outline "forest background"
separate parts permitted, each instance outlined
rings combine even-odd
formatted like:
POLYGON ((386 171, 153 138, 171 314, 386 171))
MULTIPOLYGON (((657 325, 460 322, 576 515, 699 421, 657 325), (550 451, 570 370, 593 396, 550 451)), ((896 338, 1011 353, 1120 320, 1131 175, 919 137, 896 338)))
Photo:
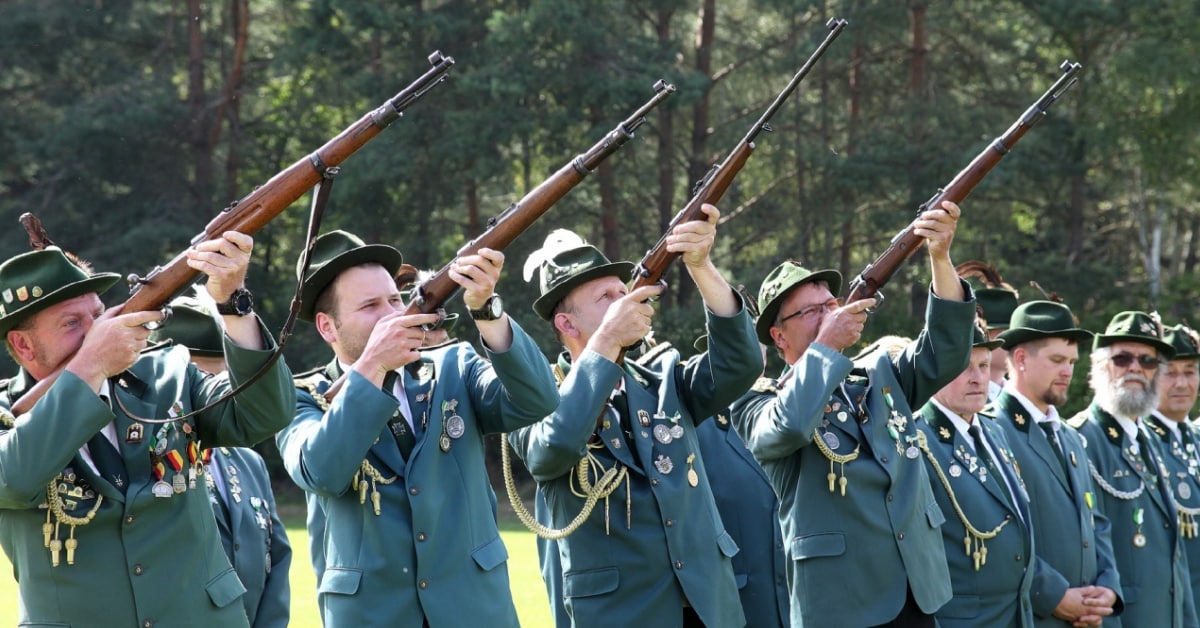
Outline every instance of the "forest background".
MULTIPOLYGON (((1093 331, 1122 309, 1158 310, 1169 325, 1184 320, 1198 326, 1200 208, 1196 208, 1200 4, 1179 1, 1063 0, 677 0, 285 1, 7 0, 0 29, 0 251, 5 259, 29 248, 17 216, 35 212, 56 242, 92 261, 98 270, 144 274, 177 254, 220 211, 384 102, 429 67, 425 57, 435 49, 457 60, 448 80, 412 106, 403 117, 342 165, 322 229, 342 228, 397 247, 413 265, 438 269, 500 213, 648 100, 659 77, 679 88, 626 145, 510 246, 499 293, 549 356, 559 351, 549 328, 528 309, 538 290, 520 277, 525 258, 553 228, 572 228, 615 259, 637 260, 654 243, 709 168, 725 156, 825 36, 828 17, 846 18, 850 25, 759 139, 758 150, 725 196, 714 259, 730 281, 756 293, 762 278, 784 258, 837 269, 848 279, 879 254, 933 194, 1012 123, 1057 77, 1064 58, 1083 64, 1080 79, 964 203, 952 258, 988 261, 1028 300, 1056 292, 1093 331)), ((249 284, 263 319, 277 331, 286 317, 307 218, 307 196, 258 233, 249 284)), ((892 281, 863 338, 919 332, 928 280, 926 256, 921 252, 892 281)), ((656 336, 689 351, 704 325, 698 293, 675 265, 655 320, 656 336)), ((300 323, 285 352, 295 373, 323 364, 332 357, 310 325, 300 323)), ((1090 398, 1081 364, 1064 414, 1080 410, 1090 398)), ((457 335, 474 342, 474 327, 463 321, 457 335)), ((116 305, 126 294, 116 288, 105 299, 116 305)))

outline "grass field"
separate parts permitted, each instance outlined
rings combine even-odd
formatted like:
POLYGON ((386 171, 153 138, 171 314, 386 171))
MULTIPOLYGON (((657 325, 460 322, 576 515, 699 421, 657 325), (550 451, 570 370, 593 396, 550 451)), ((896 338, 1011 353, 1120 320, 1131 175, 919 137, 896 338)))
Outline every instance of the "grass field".
MULTIPOLYGON (((521 525, 512 515, 501 516, 501 533, 510 555, 508 566, 514 600, 522 626, 529 628, 546 628, 552 626, 547 600, 538 565, 535 536, 521 525)), ((293 549, 293 560, 290 571, 292 613, 290 627, 295 628, 319 628, 321 623, 317 613, 315 578, 309 558, 307 533, 304 526, 304 514, 301 508, 284 508, 283 518, 293 549)), ((0 566, 4 573, 0 579, 0 626, 15 626, 17 622, 17 588, 7 558, 0 552, 0 566)))

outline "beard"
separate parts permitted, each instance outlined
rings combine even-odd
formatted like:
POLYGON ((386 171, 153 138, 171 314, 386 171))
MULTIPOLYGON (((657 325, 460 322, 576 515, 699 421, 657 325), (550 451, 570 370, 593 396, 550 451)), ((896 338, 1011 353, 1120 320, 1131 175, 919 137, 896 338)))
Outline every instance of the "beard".
POLYGON ((1067 399, 1067 392, 1058 393, 1052 388, 1047 388, 1041 396, 1041 401, 1049 405, 1057 408, 1063 406, 1067 399))
POLYGON ((1158 394, 1159 374, 1157 369, 1154 377, 1131 373, 1114 380, 1110 375, 1107 361, 1093 363, 1092 380, 1096 403, 1103 409, 1113 415, 1128 418, 1134 418, 1146 416, 1158 406, 1158 394), (1124 385, 1129 382, 1138 382, 1142 384, 1142 390, 1130 389, 1124 385))

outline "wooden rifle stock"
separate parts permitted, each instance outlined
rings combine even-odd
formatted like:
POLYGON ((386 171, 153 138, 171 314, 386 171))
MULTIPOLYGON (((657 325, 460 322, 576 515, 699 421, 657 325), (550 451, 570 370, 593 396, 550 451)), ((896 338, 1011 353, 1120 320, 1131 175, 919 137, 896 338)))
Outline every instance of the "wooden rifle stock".
MULTIPOLYGON (((933 197, 919 207, 918 216, 927 209, 939 207, 944 200, 960 204, 976 186, 1031 128, 1045 116, 1049 107, 1069 88, 1077 81, 1076 75, 1081 69, 1081 65, 1068 60, 1059 65, 1063 75, 1011 126, 999 137, 994 140, 961 171, 952 180, 944 189, 940 189, 933 197)), ((889 247, 851 282, 844 303, 875 297, 883 287, 906 260, 910 258, 923 243, 924 239, 916 235, 911 224, 893 238, 889 247)))
MULTIPOLYGON (((459 249, 454 259, 474 254, 482 248, 503 250, 579 183, 605 159, 634 137, 634 131, 644 123, 647 113, 668 97, 677 88, 660 79, 654 86, 655 94, 652 98, 585 152, 577 156, 498 216, 491 219, 485 232, 459 249)), ((448 276, 453 260, 413 289, 411 299, 403 315, 436 313, 445 317, 444 303, 454 296, 461 287, 448 276)), ((332 401, 344 385, 347 376, 344 372, 323 394, 326 401, 332 401)))
POLYGON ((717 204, 755 149, 755 140, 761 131, 772 131, 769 121, 821 57, 829 46, 841 33, 847 24, 847 20, 832 18, 825 24, 830 31, 824 40, 751 128, 748 133, 722 162, 713 167, 703 180, 697 183, 691 198, 682 210, 673 218, 666 231, 658 241, 643 257, 637 266, 631 290, 661 282, 663 276, 671 264, 681 254, 667 251, 666 239, 677 225, 705 218, 701 208, 705 204, 717 204))
MULTIPOLYGON (((220 236, 227 231, 236 231, 250 235, 254 234, 318 183, 328 169, 336 167, 401 116, 404 110, 428 91, 445 80, 454 60, 435 51, 427 58, 433 67, 378 108, 364 116, 308 156, 299 160, 244 197, 223 210, 190 242, 191 246, 220 236)), ((158 267, 143 278, 132 273, 127 279, 130 285, 130 296, 122 306, 122 314, 158 309, 191 283, 199 273, 187 266, 187 249, 163 266, 158 267)), ((53 373, 40 381, 13 404, 12 411, 15 416, 28 412, 53 384, 72 355, 53 373)))

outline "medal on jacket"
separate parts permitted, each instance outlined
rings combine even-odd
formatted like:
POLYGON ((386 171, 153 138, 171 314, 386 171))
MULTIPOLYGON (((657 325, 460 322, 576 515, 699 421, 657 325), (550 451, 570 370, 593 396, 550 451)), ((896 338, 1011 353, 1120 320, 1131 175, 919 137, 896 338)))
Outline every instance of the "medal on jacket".
POLYGON ((687 478, 689 485, 697 488, 699 481, 698 475, 693 466, 696 455, 694 452, 689 454, 686 460, 687 466, 688 464, 687 478))
POLYGON ((1133 543, 1136 548, 1145 548, 1147 544, 1147 538, 1141 531, 1144 518, 1144 508, 1135 508, 1133 515, 1134 522, 1137 526, 1137 531, 1133 538, 1133 543))
POLYGON ((457 400, 448 400, 443 402, 442 407, 442 411, 443 417, 442 422, 443 430, 439 440, 439 446, 442 451, 448 453, 452 444, 451 439, 460 439, 465 433, 465 422, 463 418, 456 413, 457 400), (448 417, 446 413, 450 413, 448 417))

